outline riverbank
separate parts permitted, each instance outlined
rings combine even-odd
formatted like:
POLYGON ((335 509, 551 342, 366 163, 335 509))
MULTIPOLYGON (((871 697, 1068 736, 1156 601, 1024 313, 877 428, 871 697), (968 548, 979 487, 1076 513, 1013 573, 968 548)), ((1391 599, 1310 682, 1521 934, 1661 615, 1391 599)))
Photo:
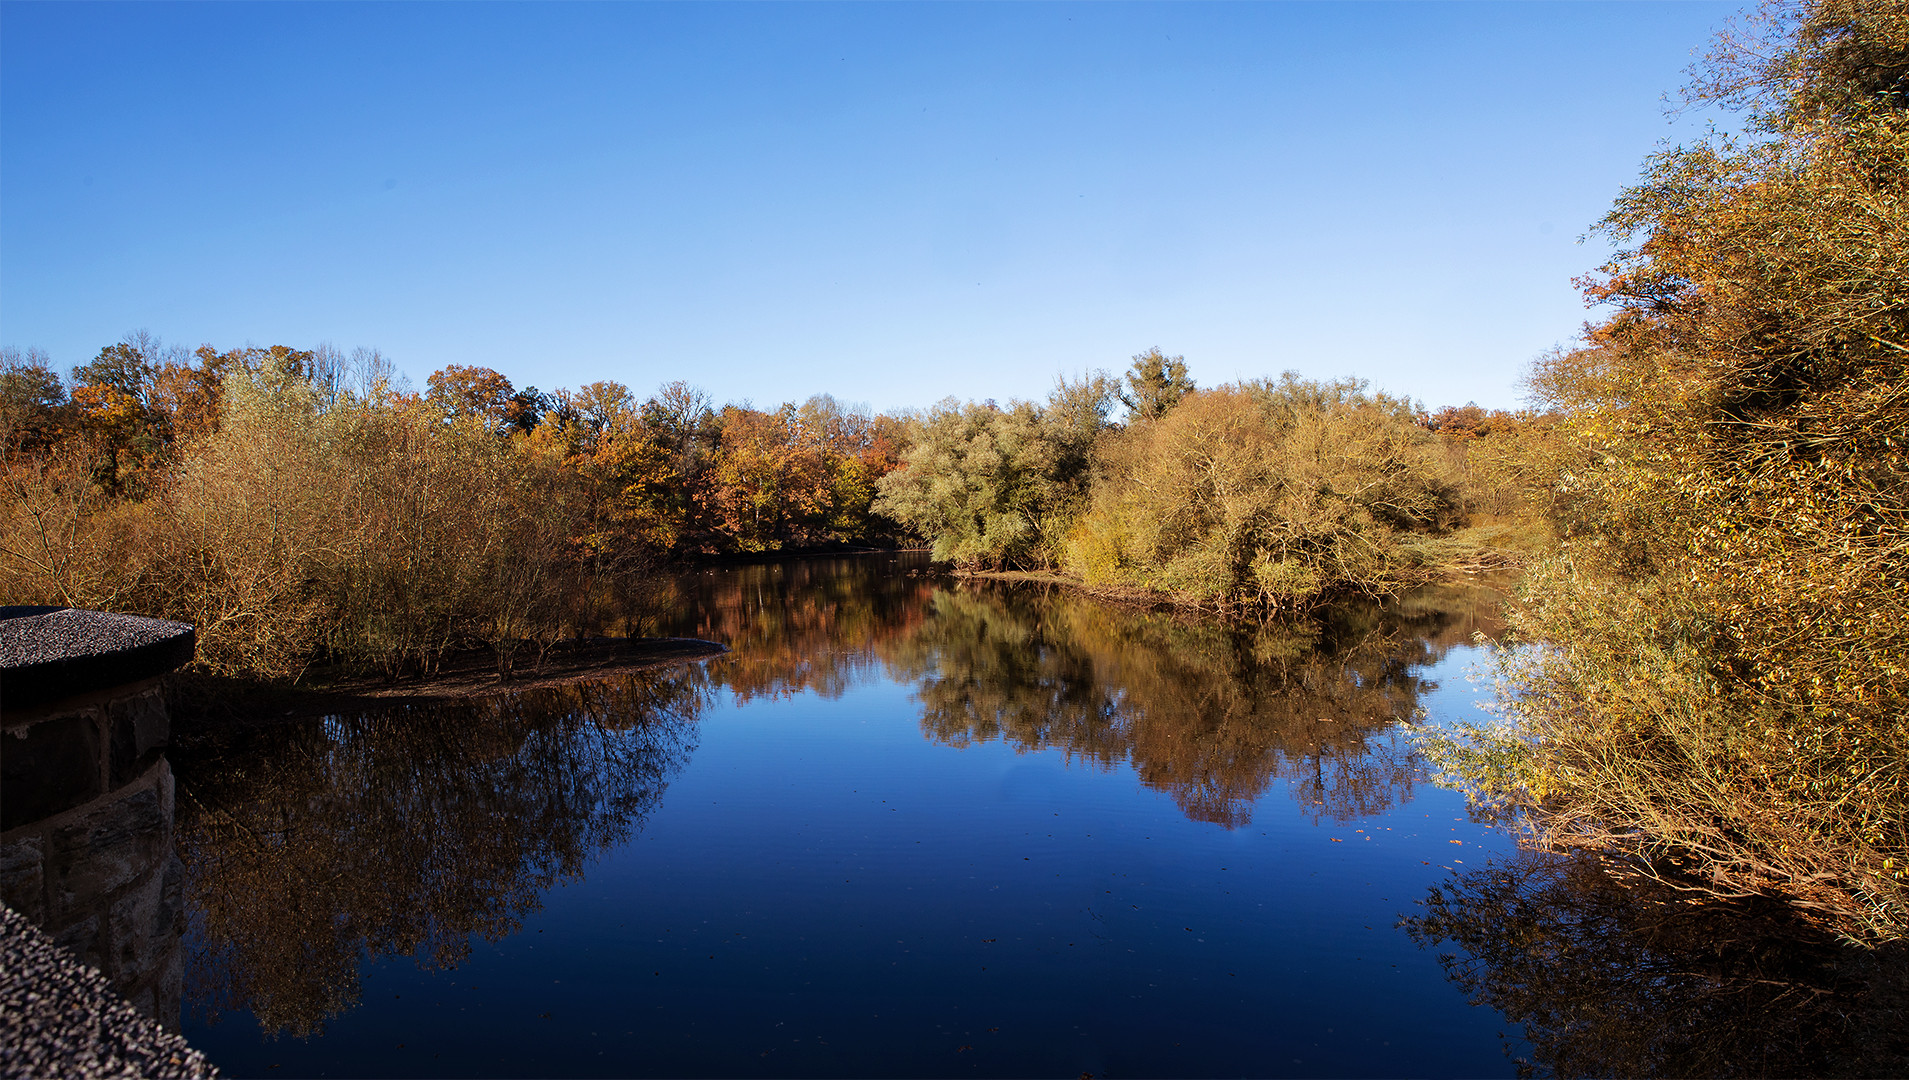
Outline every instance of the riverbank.
MULTIPOLYGON (((1422 538, 1420 545, 1421 563, 1392 583, 1392 591, 1456 582, 1484 575, 1510 574, 1525 570, 1543 554, 1543 543, 1525 523, 1480 525, 1457 530, 1447 536, 1422 538)), ((1009 570, 955 570, 955 577, 1065 588, 1116 605, 1152 609, 1172 609, 1192 612, 1213 610, 1212 600, 1136 585, 1091 584, 1080 577, 1056 570, 1029 571, 1009 570)), ((1344 594, 1335 594, 1327 599, 1342 599, 1344 594)))
POLYGON ((175 722, 186 720, 193 729, 245 726, 345 712, 360 712, 401 706, 437 704, 626 674, 683 663, 703 661, 729 652, 724 644, 692 638, 621 638, 595 637, 557 643, 539 660, 522 662, 509 679, 498 674, 495 653, 486 649, 461 650, 446 656, 431 675, 392 681, 375 674, 317 672, 295 685, 187 672, 177 676, 168 696, 175 722))

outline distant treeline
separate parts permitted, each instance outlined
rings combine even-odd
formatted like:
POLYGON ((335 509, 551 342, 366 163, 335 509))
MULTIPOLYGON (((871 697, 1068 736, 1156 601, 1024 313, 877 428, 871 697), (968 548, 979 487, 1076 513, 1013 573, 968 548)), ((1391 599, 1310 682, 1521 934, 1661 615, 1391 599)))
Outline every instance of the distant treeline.
POLYGON ((1454 555, 1449 534, 1476 515, 1512 511, 1526 482, 1494 450, 1545 424, 1472 406, 1431 415, 1353 382, 1262 381, 1196 391, 1181 359, 1143 353, 1123 381, 1100 372, 1060 384, 1045 403, 943 403, 923 413, 875 415, 822 395, 767 411, 714 402, 681 381, 645 399, 607 380, 548 394, 482 367, 450 366, 431 375, 422 393, 402 386, 381 354, 284 347, 185 351, 140 334, 108 347, 62 380, 43 354, 10 350, 0 360, 0 426, 7 484, 0 524, 0 578, 6 600, 80 605, 176 617, 200 627, 202 663, 218 671, 292 675, 315 661, 383 665, 392 675, 432 669, 446 649, 487 643, 507 674, 527 650, 640 616, 648 586, 669 564, 705 556, 927 543, 958 568, 1068 570, 1090 584, 1148 589, 1184 602, 1231 611, 1299 608, 1348 590, 1380 592, 1434 573, 1454 555))
POLYGON ((202 661, 214 670, 286 676, 315 660, 383 664, 392 674, 433 668, 446 649, 488 643, 507 673, 523 651, 639 614, 645 588, 666 561, 691 553, 756 552, 850 541, 895 543, 899 528, 872 511, 875 479, 894 466, 902 422, 845 408, 825 396, 767 413, 735 405, 719 409, 679 382, 643 402, 614 382, 547 396, 482 368, 451 367, 432 375, 424 394, 398 388, 381 356, 274 348, 185 354, 136 336, 73 371, 70 390, 38 355, 9 355, 0 371, 0 427, 6 435, 6 506, 0 521, 0 577, 7 600, 81 605, 178 617, 199 627, 202 661))

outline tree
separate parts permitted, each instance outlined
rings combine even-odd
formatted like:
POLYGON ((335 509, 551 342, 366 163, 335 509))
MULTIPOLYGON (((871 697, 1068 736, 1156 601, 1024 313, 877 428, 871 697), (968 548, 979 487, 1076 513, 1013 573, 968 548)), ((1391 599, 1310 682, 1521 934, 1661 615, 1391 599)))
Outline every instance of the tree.
POLYGON ((1544 357, 1532 380, 1541 401, 1564 415, 1560 433, 1575 449, 1557 480, 1565 552, 1532 575, 1518 630, 1556 647, 1511 664, 1514 732, 1530 752, 1510 774, 1541 807, 1551 840, 1624 855, 1646 871, 1727 895, 1777 892, 1855 937, 1900 937, 1909 923, 1909 636, 1909 468, 1901 448, 1909 423, 1909 139, 1909 8, 1898 2, 1813 1, 1765 9, 1759 37, 1725 36, 1700 72, 1691 98, 1746 110, 1747 136, 1716 136, 1653 156, 1601 225, 1625 250, 1583 283, 1587 298, 1610 309, 1579 349, 1544 357))
POLYGON ((169 360, 157 366, 152 375, 150 397, 153 410, 161 419, 169 439, 175 443, 203 438, 216 430, 222 413, 223 385, 227 372, 247 362, 244 352, 237 350, 221 354, 208 345, 196 351, 197 364, 179 360, 169 360))
POLYGON ((1189 376, 1182 356, 1166 357, 1157 346, 1144 353, 1134 356, 1132 365, 1125 377, 1126 388, 1119 395, 1132 420, 1149 420, 1158 418, 1170 410, 1196 388, 1189 376))
POLYGON ((880 480, 877 509, 931 538, 934 556, 966 568, 1053 565, 1073 518, 1085 504, 1093 479, 1094 448, 1105 430, 1113 392, 1112 380, 1097 374, 1071 384, 1062 379, 1044 407, 1021 401, 1006 407, 944 400, 916 425, 901 467, 880 480))
POLYGON ((750 552, 775 551, 789 544, 806 545, 820 541, 831 503, 832 484, 823 444, 805 434, 796 406, 787 403, 772 414, 740 406, 728 406, 722 411, 721 445, 710 467, 706 501, 719 527, 737 550, 750 552))
POLYGON ((540 425, 547 414, 554 410, 559 403, 556 396, 542 392, 532 385, 513 392, 504 405, 504 426, 507 431, 527 434, 540 425))
POLYGON ((44 451, 60 439, 72 422, 66 390, 45 353, 37 349, 20 350, 10 347, 0 350, 0 455, 16 450, 44 451))
POLYGON ((634 407, 635 399, 628 386, 612 381, 597 381, 586 384, 575 391, 559 391, 557 395, 561 403, 576 415, 588 441, 611 426, 619 416, 634 407))
POLYGON ((71 372, 72 382, 77 386, 93 386, 108 388, 143 405, 154 370, 162 360, 162 348, 157 340, 142 331, 103 349, 93 361, 75 368, 71 372))
POLYGON ((675 380, 663 385, 646 404, 646 417, 650 422, 671 432, 681 441, 693 438, 694 434, 705 427, 714 415, 713 403, 706 392, 681 380, 675 380))
POLYGON ((1314 384, 1287 373, 1280 382, 1258 381, 1191 394, 1169 414, 1129 428, 1106 447, 1094 509, 1082 518, 1068 541, 1068 566, 1091 584, 1142 586, 1222 609, 1304 607, 1346 590, 1383 593, 1423 575, 1410 535, 1437 532, 1458 521, 1460 508, 1452 465, 1435 438, 1418 425, 1410 402, 1368 392, 1358 380, 1314 384))
POLYGON ((451 419, 475 419, 488 430, 501 433, 514 428, 512 412, 514 389, 509 379, 492 369, 476 366, 450 365, 428 376, 427 400, 451 419))
POLYGON ((172 439, 167 416, 155 406, 155 381, 160 372, 189 360, 184 349, 164 346, 159 339, 141 330, 102 350, 93 361, 72 369, 70 398, 78 431, 92 452, 94 482, 110 494, 139 496, 147 488, 147 474, 162 460, 172 439))
POLYGON ((680 554, 692 540, 696 511, 694 489, 665 433, 640 421, 633 413, 625 412, 597 437, 595 450, 585 465, 586 473, 605 496, 600 514, 605 524, 622 535, 661 552, 680 554))

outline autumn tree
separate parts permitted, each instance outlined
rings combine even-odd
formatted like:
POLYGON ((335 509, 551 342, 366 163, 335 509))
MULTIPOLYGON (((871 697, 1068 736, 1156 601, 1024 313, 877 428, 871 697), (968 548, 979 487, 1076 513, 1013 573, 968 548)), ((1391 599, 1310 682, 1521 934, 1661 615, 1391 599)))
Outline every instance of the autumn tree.
POLYGON ((708 523, 700 520, 695 504, 706 485, 706 478, 721 440, 722 425, 707 393, 681 380, 674 380, 661 386, 637 411, 641 423, 667 458, 678 487, 667 496, 672 512, 680 521, 683 534, 707 530, 708 523))
POLYGON ((721 447, 712 465, 706 498, 720 528, 735 550, 747 552, 773 551, 789 545, 811 544, 821 538, 821 527, 827 517, 833 493, 824 444, 805 430, 796 406, 787 403, 772 414, 733 404, 721 412, 721 447))
POLYGON ((513 392, 504 404, 503 413, 505 431, 527 433, 535 429, 560 402, 554 395, 539 390, 534 386, 527 386, 513 392))
MULTIPOLYGON (((604 505, 599 515, 607 527, 627 538, 669 554, 681 554, 693 542, 698 509, 695 485, 666 432, 643 423, 639 414, 626 410, 615 415, 607 426, 594 435, 594 450, 584 461, 584 468, 597 486, 604 505)), ((614 538, 601 533, 595 542, 605 551, 616 545, 614 538)))
POLYGON ((449 365, 427 377, 427 400, 450 418, 472 418, 494 432, 504 432, 514 426, 512 408, 515 390, 508 378, 491 369, 479 366, 449 365))
POLYGON ((1909 86, 1909 7, 1899 2, 1813 1, 1771 7, 1721 42, 1699 71, 1691 100, 1744 110, 1745 131, 1658 153, 1601 225, 1623 250, 1584 283, 1588 298, 1608 311, 1580 348, 1546 356, 1532 380, 1544 404, 1560 411, 1571 452, 1555 478, 1566 551, 1533 574, 1518 629, 1554 647, 1511 665, 1513 740, 1451 755, 1447 764, 1478 782, 1493 752, 1516 761, 1484 787, 1519 790, 1539 807, 1550 839, 1624 856, 1648 872, 1728 895, 1777 893, 1855 937, 1901 937, 1909 922, 1909 636, 1909 467, 1902 448, 1909 421, 1909 86))
POLYGON ((167 351, 157 339, 144 332, 139 332, 101 350, 94 360, 73 369, 71 379, 75 386, 92 386, 113 390, 144 405, 155 367, 167 358, 167 351))
POLYGON ((153 370, 149 398, 152 410, 161 418, 168 437, 175 443, 203 438, 216 430, 220 417, 225 373, 239 361, 234 353, 220 354, 209 346, 202 346, 195 354, 196 363, 183 360, 167 360, 153 370))
POLYGON ((65 387, 45 353, 37 349, 22 350, 9 346, 0 352, 0 455, 19 450, 43 452, 64 435, 73 423, 65 387))
POLYGON ((617 382, 601 380, 586 384, 574 391, 559 391, 557 397, 569 413, 574 415, 587 443, 617 422, 619 417, 635 407, 635 398, 627 386, 617 382))
POLYGON ((590 486, 598 525, 589 536, 589 547, 600 555, 632 554, 634 545, 654 554, 674 556, 697 550, 706 539, 698 495, 709 452, 716 437, 705 399, 679 382, 665 387, 660 397, 678 391, 696 398, 702 409, 673 409, 654 397, 639 406, 633 393, 621 383, 600 381, 552 395, 558 404, 547 415, 555 422, 537 430, 537 438, 562 442, 590 486))
POLYGON ((0 593, 14 603, 44 603, 77 606, 114 597, 122 591, 123 562, 115 557, 113 531, 96 525, 113 504, 113 497, 94 483, 94 457, 77 436, 76 409, 69 403, 64 385, 42 350, 0 350, 0 593))
POLYGON ((824 462, 830 485, 829 512, 821 527, 824 539, 836 542, 868 542, 895 533, 895 525, 885 520, 875 508, 879 480, 900 465, 899 455, 906 438, 904 424, 896 417, 871 414, 865 407, 851 407, 826 394, 814 395, 797 410, 797 418, 807 436, 824 448, 824 462))
POLYGON ((1381 594, 1424 576, 1425 568, 1410 539, 1455 525, 1462 514, 1449 459, 1416 421, 1410 401, 1368 392, 1361 382, 1315 383, 1289 373, 1278 381, 1254 381, 1191 394, 1168 414, 1132 427, 1107 444, 1094 506, 1069 536, 1067 565, 1091 584, 1139 586, 1222 609, 1302 607, 1347 590, 1381 594))

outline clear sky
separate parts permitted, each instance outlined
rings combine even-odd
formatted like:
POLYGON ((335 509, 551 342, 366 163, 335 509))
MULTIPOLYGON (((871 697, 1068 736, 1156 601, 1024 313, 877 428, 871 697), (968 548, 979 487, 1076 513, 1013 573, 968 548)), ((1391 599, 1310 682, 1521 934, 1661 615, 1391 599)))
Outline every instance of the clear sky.
POLYGON ((1430 404, 1516 405, 1523 366, 1587 318, 1571 279, 1603 260, 1601 241, 1577 242, 1661 139, 1689 139, 1705 119, 1667 120, 1660 98, 1739 3, 1454 4, 23 4, 0 5, 0 343, 46 349, 64 370, 136 328, 180 344, 377 346, 416 382, 446 363, 481 364, 545 389, 615 378, 644 393, 675 377, 762 407, 824 391, 883 410, 957 398, 1041 397, 1059 373, 1122 368, 1149 345, 1183 355, 1201 384, 1296 370, 1310 377, 1358 376, 1430 404))

